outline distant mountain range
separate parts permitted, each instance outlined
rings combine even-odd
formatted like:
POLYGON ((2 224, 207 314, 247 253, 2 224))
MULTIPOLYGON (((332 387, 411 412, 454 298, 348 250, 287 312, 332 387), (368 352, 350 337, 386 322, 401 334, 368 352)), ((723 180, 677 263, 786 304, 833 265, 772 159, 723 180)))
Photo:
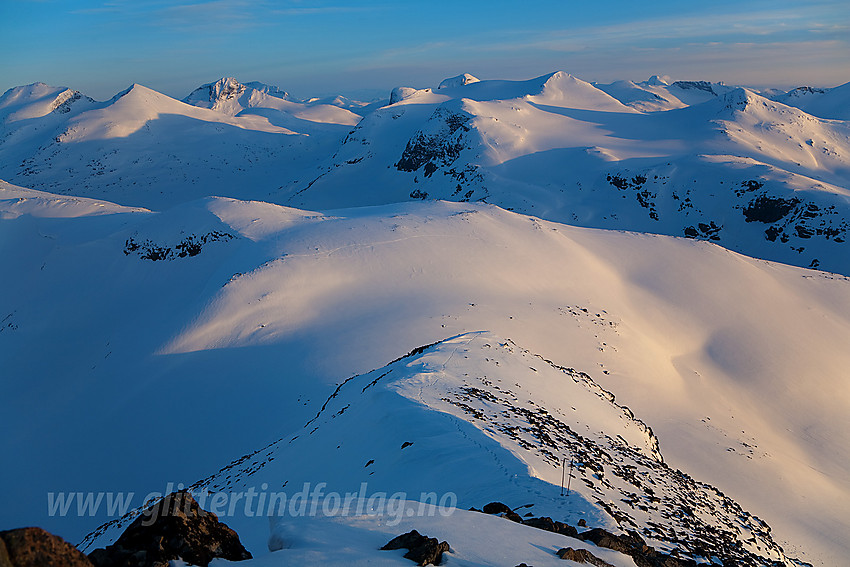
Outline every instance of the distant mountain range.
POLYGON ((481 81, 469 74, 445 80, 438 89, 397 88, 387 101, 360 103, 343 98, 295 100, 277 87, 225 78, 198 88, 181 102, 136 84, 103 104, 74 91, 39 84, 11 89, 0 98, 0 179, 36 189, 105 199, 131 205, 161 208, 212 194, 269 201, 310 209, 385 204, 414 199, 480 201, 570 224, 710 239, 736 251, 796 265, 848 274, 843 242, 848 238, 850 134, 843 112, 850 107, 850 83, 828 90, 804 87, 763 96, 752 90, 701 81, 665 82, 657 77, 642 83, 620 81, 606 85, 591 84, 561 72, 526 81, 481 81))

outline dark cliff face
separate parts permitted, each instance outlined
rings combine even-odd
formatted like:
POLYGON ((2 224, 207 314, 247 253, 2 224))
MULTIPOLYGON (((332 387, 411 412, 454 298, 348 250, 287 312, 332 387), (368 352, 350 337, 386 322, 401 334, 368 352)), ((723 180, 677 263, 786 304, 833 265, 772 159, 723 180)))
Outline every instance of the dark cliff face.
POLYGON ((416 171, 423 167, 426 177, 432 175, 438 168, 449 166, 457 160, 462 150, 467 148, 462 135, 469 131, 468 123, 473 117, 465 112, 457 112, 444 107, 438 107, 420 131, 407 142, 405 149, 395 167, 400 171, 411 172, 416 171))

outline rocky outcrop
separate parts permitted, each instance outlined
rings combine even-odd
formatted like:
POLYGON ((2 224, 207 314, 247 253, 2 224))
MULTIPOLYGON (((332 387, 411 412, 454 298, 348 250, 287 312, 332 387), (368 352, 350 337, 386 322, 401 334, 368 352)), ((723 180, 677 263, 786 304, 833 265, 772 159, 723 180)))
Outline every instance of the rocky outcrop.
POLYGON ((417 563, 417 565, 423 566, 431 564, 438 565, 441 563, 443 553, 450 551, 450 546, 446 541, 440 542, 435 538, 430 538, 421 534, 414 529, 393 539, 380 549, 386 550, 409 549, 404 557, 417 563))
POLYGON ((597 557, 585 549, 575 549, 568 547, 559 550, 555 553, 563 560, 569 560, 580 563, 585 563, 593 565, 596 567, 613 567, 611 564, 597 557))
POLYGON ((598 546, 614 550, 632 557, 637 567, 696 567, 696 563, 692 560, 685 560, 670 556, 659 552, 652 547, 647 545, 641 536, 635 532, 630 532, 626 535, 617 535, 600 528, 595 528, 577 535, 580 539, 591 542, 598 546))
POLYGON ((29 527, 0 532, 0 567, 92 567, 91 563, 84 554, 60 537, 52 534, 38 527, 29 527))
POLYGON ((96 549, 88 557, 96 567, 166 567, 171 560, 181 559, 193 565, 205 567, 216 557, 234 561, 251 559, 252 555, 243 547, 236 532, 218 520, 215 514, 203 510, 188 492, 180 491, 165 497, 142 513, 113 544, 103 549, 96 549))
POLYGON ((523 522, 522 518, 509 507, 503 503, 499 502, 491 502, 484 506, 482 512, 488 514, 497 515, 518 523, 522 523, 523 522))
POLYGON ((578 537, 578 532, 576 528, 565 523, 553 520, 549 517, 542 517, 538 518, 527 518, 523 520, 523 524, 539 529, 572 537, 578 537))
POLYGON ((405 149, 395 167, 400 171, 411 172, 416 171, 424 166, 424 177, 430 177, 438 168, 447 167, 456 161, 467 145, 463 135, 471 129, 468 125, 473 116, 463 111, 452 110, 444 106, 439 106, 433 113, 426 123, 407 143, 405 149))

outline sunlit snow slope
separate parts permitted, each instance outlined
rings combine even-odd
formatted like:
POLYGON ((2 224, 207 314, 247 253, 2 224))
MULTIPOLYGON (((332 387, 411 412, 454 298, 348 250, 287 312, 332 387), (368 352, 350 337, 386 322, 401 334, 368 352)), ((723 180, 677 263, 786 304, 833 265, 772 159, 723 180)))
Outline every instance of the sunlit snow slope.
MULTIPOLYGON (((427 443, 431 424, 458 456, 489 455, 473 490, 469 472, 443 476, 438 489, 457 491, 469 506, 509 497, 518 505, 530 499, 552 514, 570 514, 557 497, 555 457, 590 450, 547 418, 550 441, 515 431, 536 407, 610 455, 594 457, 605 473, 594 481, 588 463, 576 505, 594 525, 613 525, 596 500, 613 503, 641 528, 651 529, 663 507, 647 513, 615 497, 629 487, 615 471, 631 461, 665 487, 667 471, 681 470, 696 482, 709 483, 742 509, 714 510, 715 525, 755 529, 744 514, 753 514, 773 528, 770 541, 760 535, 744 548, 767 557, 785 555, 824 565, 839 564, 848 552, 846 510, 850 508, 849 391, 850 283, 844 277, 747 258, 706 242, 564 226, 480 203, 420 202, 315 213, 264 203, 211 197, 157 212, 47 194, 3 184, 0 193, 0 264, 9 276, 0 280, 0 346, 5 376, 2 453, 7 457, 0 481, 8 490, 2 524, 39 524, 77 541, 108 517, 45 517, 43 503, 46 491, 163 490, 166 481, 190 483, 206 477, 232 458, 299 434, 292 449, 317 461, 301 469, 266 467, 263 479, 356 482, 373 470, 370 482, 414 489, 431 481, 417 451, 427 443), (339 390, 355 418, 345 431, 358 436, 339 457, 347 464, 334 473, 319 466, 336 456, 330 440, 343 434, 327 412, 320 412, 315 445, 302 430, 344 378, 380 368, 415 347, 440 341, 440 345, 389 367, 400 374, 370 392, 360 378, 339 390), (414 445, 400 452, 394 434, 409 433, 414 445), (412 417, 404 430, 391 412, 382 422, 382 409, 412 417), (488 396, 464 394, 465 387, 481 389, 488 396), (666 464, 655 458, 654 437, 666 464), (374 447, 361 437, 375 435, 374 447)), ((246 531, 249 542, 265 541, 267 524, 246 531)), ((712 488, 697 484, 700 504, 719 498, 712 488)), ((676 490, 664 488, 663 502, 675 501, 676 490)))

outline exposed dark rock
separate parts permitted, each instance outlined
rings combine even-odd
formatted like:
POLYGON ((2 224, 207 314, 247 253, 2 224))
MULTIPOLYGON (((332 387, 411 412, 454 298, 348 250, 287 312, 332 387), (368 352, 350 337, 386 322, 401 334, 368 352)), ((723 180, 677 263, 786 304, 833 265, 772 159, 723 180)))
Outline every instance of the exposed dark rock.
POLYGON ((765 238, 773 243, 782 232, 784 230, 775 226, 770 226, 765 231, 765 238))
POLYGON ((579 519, 577 524, 579 528, 580 527, 586 527, 586 522, 584 518, 580 518, 582 519, 579 519))
POLYGON ((172 246, 156 243, 148 239, 142 242, 138 242, 132 236, 126 240, 123 251, 125 255, 136 254, 141 258, 153 261, 168 260, 197 256, 202 250, 203 246, 210 242, 227 241, 235 237, 231 234, 219 231, 211 231, 202 235, 190 235, 172 246))
POLYGON ((766 195, 761 195, 752 200, 744 210, 743 213, 747 222, 754 222, 773 223, 778 221, 784 217, 796 207, 801 201, 797 198, 785 199, 777 197, 770 197, 766 195))
POLYGON ((446 541, 440 542, 435 538, 430 538, 421 534, 416 529, 394 538, 380 549, 386 550, 409 549, 404 557, 417 563, 417 565, 423 566, 431 564, 438 565, 441 563, 443 553, 450 551, 450 546, 446 541))
POLYGON ((91 563, 85 555, 63 539, 37 527, 29 527, 0 532, 0 567, 91 567, 91 563))
POLYGON ((523 523, 523 518, 508 507, 508 506, 500 502, 491 502, 483 507, 483 513, 494 515, 499 515, 505 518, 518 523, 523 523))
POLYGON ((0 567, 13 567, 6 548, 4 541, 0 538, 0 567))
POLYGON ((401 157, 395 166, 399 171, 414 172, 425 165, 425 177, 429 177, 440 167, 450 166, 459 156, 461 151, 467 147, 463 139, 463 134, 469 131, 467 124, 473 117, 466 113, 453 111, 445 107, 438 107, 429 119, 424 128, 409 140, 401 157))
POLYGON ((512 512, 512 509, 503 503, 499 502, 492 502, 487 504, 483 507, 482 511, 487 514, 499 514, 508 513, 512 512))
POLYGON ((741 181, 740 188, 735 190, 736 195, 739 197, 746 193, 756 191, 760 189, 764 186, 764 183, 763 183, 753 179, 749 180, 741 181))
POLYGON ((719 232, 721 231, 723 227, 716 225, 715 221, 710 221, 708 224, 704 223, 698 223, 697 227, 690 226, 685 228, 684 231, 685 236, 692 238, 697 238, 699 237, 708 238, 712 240, 720 240, 719 232))
POLYGON ((702 90, 714 95, 718 94, 712 89, 712 84, 706 81, 675 81, 671 86, 680 88, 684 90, 702 90))
POLYGON ((811 236, 815 234, 815 231, 803 225, 797 225, 794 227, 798 237, 806 239, 811 238, 811 236))
POLYGON ((569 547, 558 550, 556 553, 562 560, 569 560, 581 563, 587 563, 599 567, 613 567, 611 564, 597 557, 585 549, 575 549, 569 547))
POLYGON ((190 564, 205 567, 215 558, 222 558, 232 561, 239 561, 252 558, 251 554, 243 547, 236 532, 218 520, 215 514, 203 510, 188 492, 182 491, 168 495, 142 513, 113 544, 104 549, 96 549, 88 557, 96 567, 166 567, 171 560, 180 559, 190 564))
POLYGON ((601 528, 595 528, 577 535, 580 539, 591 542, 598 546, 608 548, 622 553, 632 557, 637 567, 696 567, 696 563, 691 560, 684 560, 661 553, 648 545, 638 533, 632 531, 625 535, 616 535, 601 528))
POLYGON ((535 528, 572 537, 578 537, 578 530, 574 527, 562 522, 554 521, 549 517, 541 517, 539 518, 530 518, 523 521, 524 524, 535 528))

